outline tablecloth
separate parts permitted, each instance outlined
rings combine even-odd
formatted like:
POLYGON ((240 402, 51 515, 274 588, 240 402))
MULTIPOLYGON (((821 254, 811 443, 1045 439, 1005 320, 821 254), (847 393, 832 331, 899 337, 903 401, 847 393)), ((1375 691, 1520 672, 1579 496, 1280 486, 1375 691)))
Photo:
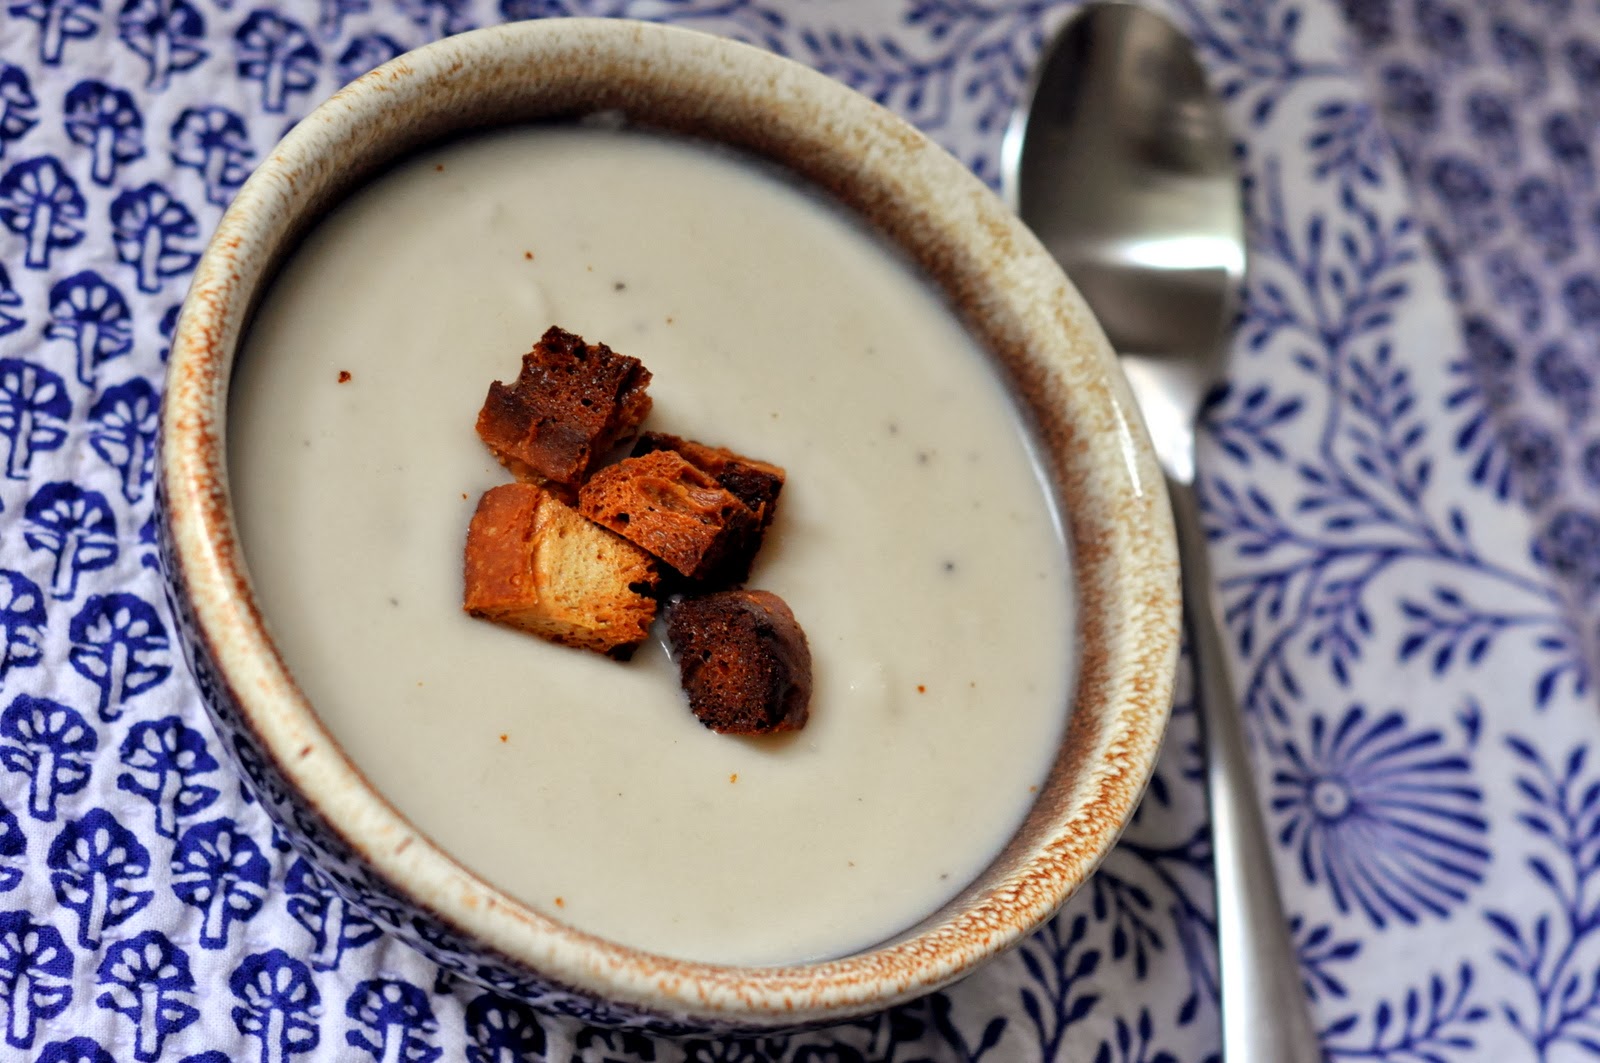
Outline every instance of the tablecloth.
MULTIPOLYGON (((1184 690, 1150 793, 1121 845, 1056 920, 1014 952, 943 993, 836 1029, 745 1041, 661 1041, 540 1016, 448 976, 335 900, 254 806, 211 731, 174 642, 153 550, 152 453, 166 342, 192 265, 223 206, 278 135, 339 85, 409 46, 499 20, 578 14, 651 18, 740 38, 815 66, 900 111, 994 183, 1003 124, 1045 35, 1074 5, 1043 0, 839 0, 4 0, 0 15, 0 386, 0 1057, 57 1061, 386 1060, 822 1061, 1054 1059, 1134 1063, 1213 1060, 1218 1050, 1216 952, 1196 723, 1184 690)), ((1222 604, 1302 970, 1329 1058, 1390 1061, 1559 1060, 1600 1056, 1600 722, 1591 678, 1600 639, 1599 205, 1594 154, 1600 102, 1600 4, 1576 0, 1151 0, 1192 34, 1227 101, 1246 178, 1251 260, 1227 386, 1205 415, 1203 495, 1222 604)))

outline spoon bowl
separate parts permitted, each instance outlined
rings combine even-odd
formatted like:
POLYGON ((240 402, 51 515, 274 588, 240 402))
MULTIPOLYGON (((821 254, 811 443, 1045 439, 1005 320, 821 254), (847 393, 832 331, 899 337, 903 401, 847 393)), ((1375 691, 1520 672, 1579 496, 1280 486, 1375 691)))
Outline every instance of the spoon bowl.
POLYGON ((1004 196, 1060 262, 1092 308, 1135 388, 1164 465, 1192 469, 1192 423, 1208 391, 1225 376, 1226 333, 1244 271, 1244 222, 1236 164, 1223 114, 1188 39, 1173 24, 1132 4, 1095 4, 1074 20, 1047 46, 1006 134, 1002 159, 1004 196))

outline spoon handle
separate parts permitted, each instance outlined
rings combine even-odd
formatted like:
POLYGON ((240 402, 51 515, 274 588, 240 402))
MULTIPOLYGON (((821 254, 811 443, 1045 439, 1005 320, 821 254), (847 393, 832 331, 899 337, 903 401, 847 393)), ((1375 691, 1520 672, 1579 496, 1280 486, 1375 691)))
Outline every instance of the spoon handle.
POLYGON ((1324 1058, 1302 987, 1302 977, 1273 868, 1269 842, 1249 756, 1242 715, 1216 617, 1206 540, 1194 486, 1168 478, 1180 550, 1184 604, 1193 664, 1195 690, 1205 736, 1216 892, 1224 1063, 1322 1063, 1324 1058))

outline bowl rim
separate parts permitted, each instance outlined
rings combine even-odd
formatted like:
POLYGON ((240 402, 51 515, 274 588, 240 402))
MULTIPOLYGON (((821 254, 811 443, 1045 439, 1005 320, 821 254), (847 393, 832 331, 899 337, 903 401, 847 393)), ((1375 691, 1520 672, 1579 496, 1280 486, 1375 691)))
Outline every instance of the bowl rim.
POLYGON ((1152 772, 1170 707, 1179 631, 1177 560, 1165 488, 1138 413, 1106 340, 1052 257, 977 178, 908 123, 822 74, 748 45, 680 28, 606 18, 516 22, 447 38, 398 57, 348 85, 296 124, 237 193, 198 266, 172 341, 162 416, 160 474, 171 581, 194 617, 193 637, 216 666, 246 728, 293 788, 390 889, 488 950, 561 986, 658 1015, 757 1026, 834 1021, 910 999, 948 983, 1021 939, 1051 915, 1096 867, 1124 828, 1152 772), (931 226, 957 232, 987 266, 961 281, 1013 331, 1035 406, 1061 404, 1044 445, 1064 466, 1054 477, 1064 499, 1080 613, 1094 605, 1093 633, 1085 637, 1067 739, 1081 771, 1045 811, 1046 835, 969 901, 902 938, 841 959, 779 967, 735 967, 662 957, 595 937, 550 918, 480 880, 415 827, 370 785, 319 721, 274 648, 250 589, 229 502, 224 426, 231 361, 251 307, 296 221, 316 214, 306 190, 326 186, 346 155, 363 150, 375 123, 394 122, 473 78, 573 79, 593 90, 597 72, 648 94, 657 85, 691 85, 714 105, 721 95, 768 114, 773 129, 839 147, 880 193, 907 197, 931 226))

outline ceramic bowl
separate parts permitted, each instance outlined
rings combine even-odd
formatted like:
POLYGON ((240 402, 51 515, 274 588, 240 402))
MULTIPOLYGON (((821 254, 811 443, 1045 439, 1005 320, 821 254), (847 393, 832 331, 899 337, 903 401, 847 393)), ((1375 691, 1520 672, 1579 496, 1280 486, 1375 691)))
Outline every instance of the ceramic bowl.
POLYGON ((1024 938, 1085 882, 1126 825, 1152 770, 1168 714, 1179 627, 1177 563, 1165 492, 1139 417, 1102 333, 1051 257, 983 184, 911 126, 838 83, 785 59, 711 36, 646 24, 576 19, 508 25, 455 36, 398 58, 354 82, 297 124, 237 195, 200 263, 172 344, 162 435, 163 558, 190 665, 227 749, 286 835, 355 906, 447 968, 539 1007, 596 1022, 669 1032, 757 1030, 832 1022, 905 1001, 948 984, 1024 938), (618 110, 632 122, 725 143, 778 162, 829 193, 902 248, 944 289, 1037 422, 1039 444, 1064 507, 1078 593, 1080 659, 1074 706, 1050 774, 1023 826, 985 873, 955 900, 898 939, 839 960, 786 967, 740 968, 671 960, 589 936, 542 915, 476 877, 418 831, 363 780, 296 686, 263 625, 237 545, 224 452, 230 367, 252 309, 296 239, 367 176, 411 150, 471 129, 618 110))

